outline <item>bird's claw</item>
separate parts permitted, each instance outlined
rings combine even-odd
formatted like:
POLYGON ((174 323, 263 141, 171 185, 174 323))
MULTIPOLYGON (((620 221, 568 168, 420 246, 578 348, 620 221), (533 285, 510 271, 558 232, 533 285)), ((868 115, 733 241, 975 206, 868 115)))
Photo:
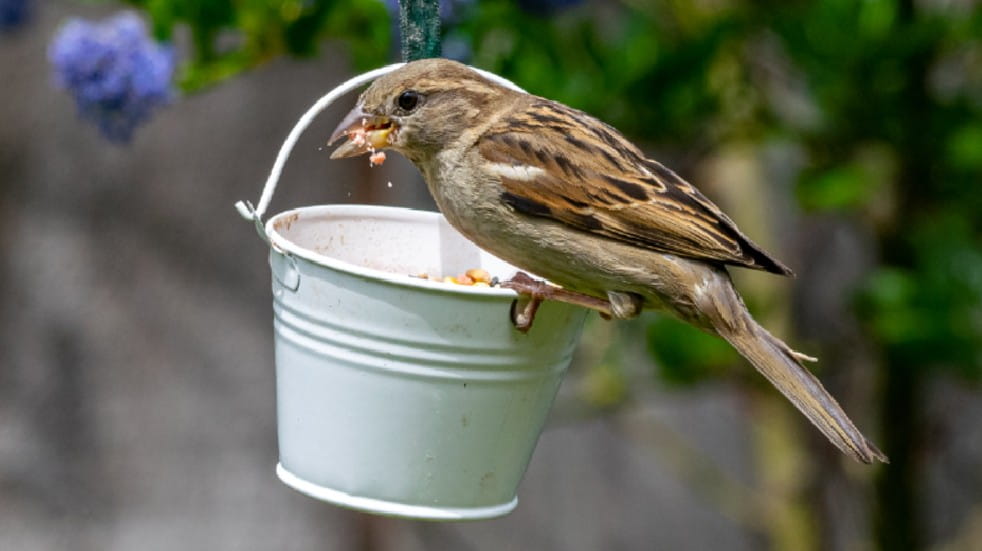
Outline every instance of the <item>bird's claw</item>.
POLYGON ((518 272, 509 280, 501 283, 501 287, 512 289, 521 295, 512 302, 510 312, 511 320, 517 331, 525 333, 530 329, 534 320, 537 310, 543 299, 545 288, 550 286, 542 281, 536 281, 524 272, 518 272))
POLYGON ((521 296, 513 301, 511 306, 510 315, 512 323, 519 332, 526 333, 531 327, 537 310, 543 299, 533 296, 521 296))
POLYGON ((512 302, 510 314, 512 322, 517 330, 524 333, 530 329, 539 306, 543 300, 552 300, 580 306, 598 311, 604 319, 610 319, 612 315, 611 305, 609 301, 588 295, 571 291, 534 279, 524 272, 518 272, 509 280, 501 283, 501 287, 511 289, 519 293, 520 297, 512 302))

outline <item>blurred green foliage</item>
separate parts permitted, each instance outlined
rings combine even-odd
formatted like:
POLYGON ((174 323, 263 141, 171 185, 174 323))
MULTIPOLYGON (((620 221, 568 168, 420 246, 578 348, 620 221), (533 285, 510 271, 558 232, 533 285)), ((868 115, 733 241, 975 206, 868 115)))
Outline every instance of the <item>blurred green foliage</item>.
POLYGON ((376 66, 388 56, 391 49, 391 36, 388 11, 383 3, 376 0, 126 0, 131 4, 146 11, 152 18, 154 33, 158 39, 170 40, 178 26, 185 26, 191 31, 192 57, 183 66, 180 85, 185 91, 195 91, 240 73, 278 55, 313 56, 319 52, 318 45, 325 40, 337 41, 346 47, 356 68, 367 69, 376 66))
POLYGON ((909 266, 883 266, 876 271, 863 287, 857 309, 895 361, 923 369, 943 367, 967 378, 978 380, 982 363, 982 264, 982 246, 978 234, 978 218, 968 219, 955 212, 938 212, 930 221, 912 228, 907 238, 914 256, 909 266))

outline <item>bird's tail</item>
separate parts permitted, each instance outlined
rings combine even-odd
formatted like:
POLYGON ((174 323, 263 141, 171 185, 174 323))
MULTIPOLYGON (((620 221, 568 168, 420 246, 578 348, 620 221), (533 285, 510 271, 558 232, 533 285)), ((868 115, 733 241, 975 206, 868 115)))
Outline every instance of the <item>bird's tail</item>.
POLYGON ((710 304, 701 304, 700 308, 717 333, 733 346, 767 379, 807 417, 831 442, 845 453, 864 463, 871 464, 875 459, 887 463, 889 459, 858 430, 837 402, 825 389, 819 380, 802 365, 802 361, 815 361, 815 359, 794 351, 782 341, 772 335, 752 318, 726 276, 718 292, 704 294, 710 304))
POLYGON ((766 378, 786 397, 839 449, 864 463, 872 463, 874 459, 888 463, 887 457, 857 429, 838 403, 825 389, 817 378, 802 365, 801 360, 815 360, 794 351, 751 319, 750 331, 728 333, 720 332, 721 336, 733 346, 766 378))

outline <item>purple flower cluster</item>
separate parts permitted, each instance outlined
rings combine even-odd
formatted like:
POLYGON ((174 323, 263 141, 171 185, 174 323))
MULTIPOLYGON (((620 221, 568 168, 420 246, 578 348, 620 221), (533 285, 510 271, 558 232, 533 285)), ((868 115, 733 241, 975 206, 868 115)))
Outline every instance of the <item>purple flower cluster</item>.
POLYGON ((60 29, 49 49, 48 56, 53 66, 57 83, 73 95, 82 118, 98 125, 103 135, 111 141, 120 143, 129 141, 136 127, 148 119, 155 109, 169 101, 173 94, 171 84, 175 64, 173 50, 170 46, 158 44, 148 35, 145 23, 132 12, 124 12, 100 23, 76 19, 71 20, 60 29))
POLYGON ((29 0, 0 0, 0 32, 10 31, 17 28, 28 19, 31 13, 31 6, 29 0))

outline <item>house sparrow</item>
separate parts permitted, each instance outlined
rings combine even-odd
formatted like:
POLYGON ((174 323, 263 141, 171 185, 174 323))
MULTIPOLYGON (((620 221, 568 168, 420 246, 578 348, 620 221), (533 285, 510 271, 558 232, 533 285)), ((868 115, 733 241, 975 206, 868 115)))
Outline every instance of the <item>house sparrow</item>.
MULTIPOLYGON (((415 61, 374 81, 331 137, 330 143, 346 135, 349 139, 331 154, 333 159, 392 149, 416 164, 443 215, 459 232, 490 253, 561 286, 561 290, 518 276, 510 286, 535 296, 576 302, 621 319, 637 316, 644 307, 662 310, 728 341, 820 429, 834 445, 861 462, 888 461, 885 455, 866 439, 801 361, 813 359, 794 351, 753 320, 730 280, 727 264, 791 276, 791 271, 739 231, 733 221, 694 187, 658 162, 651 160, 613 128, 584 113, 547 99, 512 90, 490 81, 466 66, 443 58, 415 61)), ((519 323, 530 323, 535 304, 517 316, 519 323)))

